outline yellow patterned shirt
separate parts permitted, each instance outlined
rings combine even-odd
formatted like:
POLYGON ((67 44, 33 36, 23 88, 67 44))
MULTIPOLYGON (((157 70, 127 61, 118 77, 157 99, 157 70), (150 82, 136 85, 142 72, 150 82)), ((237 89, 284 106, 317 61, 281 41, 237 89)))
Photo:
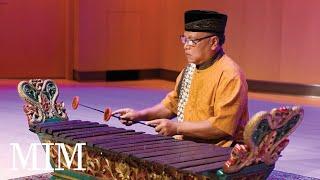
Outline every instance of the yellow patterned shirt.
MULTIPOLYGON (((196 69, 193 75, 189 93, 189 97, 186 103, 184 111, 184 121, 195 122, 204 120, 208 120, 212 123, 212 127, 221 130, 230 136, 218 139, 213 137, 209 142, 225 147, 229 147, 235 139, 238 142, 243 140, 243 132, 245 124, 248 122, 248 110, 247 105, 248 97, 247 93, 248 89, 245 77, 238 65, 226 55, 224 55, 211 65, 209 67, 196 69)), ((179 97, 180 87, 179 83, 183 74, 183 70, 177 78, 175 88, 174 90, 168 93, 161 103, 168 109, 177 115, 177 109, 179 97)), ((200 139, 189 137, 183 137, 183 139, 188 139, 202 142, 200 139)))

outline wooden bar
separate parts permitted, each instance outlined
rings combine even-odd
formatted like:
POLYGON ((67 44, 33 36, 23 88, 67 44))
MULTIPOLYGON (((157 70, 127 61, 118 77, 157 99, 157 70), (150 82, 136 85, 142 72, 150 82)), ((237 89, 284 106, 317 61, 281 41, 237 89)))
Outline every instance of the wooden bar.
POLYGON ((194 173, 199 173, 211 171, 213 172, 216 171, 216 170, 221 168, 225 162, 226 161, 221 161, 217 162, 213 162, 209 164, 202 165, 191 167, 181 169, 185 171, 190 171, 194 173))
POLYGON ((200 145, 195 143, 193 144, 177 144, 177 142, 171 141, 173 142, 169 143, 168 142, 169 146, 157 146, 153 147, 152 145, 146 148, 147 149, 142 149, 127 151, 125 151, 125 153, 132 154, 137 154, 154 153, 156 151, 160 152, 163 151, 173 151, 177 149, 187 149, 195 147, 207 147, 204 144, 200 145))
POLYGON ((147 144, 143 143, 140 145, 131 146, 131 147, 126 146, 121 148, 111 148, 119 152, 124 152, 128 153, 132 152, 137 151, 141 152, 141 150, 145 150, 145 153, 147 150, 152 151, 158 150, 156 151, 162 150, 159 148, 175 148, 185 146, 191 146, 193 145, 186 141, 183 141, 179 142, 175 141, 171 140, 171 141, 164 143, 160 143, 156 142, 151 144, 147 144))
POLYGON ((86 131, 82 133, 80 132, 81 133, 65 134, 61 135, 60 137, 66 137, 64 138, 68 137, 68 138, 73 140, 76 139, 89 137, 96 136, 112 134, 115 134, 121 132, 128 132, 125 130, 111 130, 111 131, 108 129, 103 129, 99 131, 86 131))
POLYGON ((66 125, 50 128, 41 128, 41 132, 45 132, 49 134, 53 134, 55 132, 60 131, 58 132, 62 131, 66 131, 76 129, 82 129, 90 127, 98 127, 100 126, 99 123, 93 123, 90 122, 86 123, 78 124, 66 125))
POLYGON ((74 124, 79 123, 88 122, 90 121, 73 120, 72 121, 68 121, 54 122, 50 122, 41 124, 31 125, 30 128, 34 130, 35 130, 36 133, 40 133, 41 129, 42 128, 46 128, 58 126, 65 125, 74 124))
MULTIPOLYGON (((179 151, 171 152, 171 154, 155 155, 148 157, 144 157, 144 159, 153 161, 162 162, 172 162, 170 163, 180 162, 184 160, 192 160, 194 157, 197 158, 213 157, 218 156, 229 155, 230 153, 230 149, 219 148, 215 149, 214 148, 210 149, 203 149, 196 151, 179 151), (190 157, 189 159, 187 158, 190 157)), ((141 156, 147 156, 145 155, 135 155, 142 158, 141 156)))
POLYGON ((172 156, 172 155, 157 157, 145 158, 145 159, 161 163, 173 164, 176 163, 190 161, 201 159, 203 159, 220 156, 229 156, 230 152, 231 151, 218 150, 214 150, 216 151, 212 151, 212 153, 201 153, 195 154, 197 153, 189 154, 184 154, 182 157, 182 154, 172 156))
POLYGON ((140 134, 144 134, 144 132, 126 131, 120 131, 118 132, 114 132, 112 133, 99 136, 92 136, 80 138, 75 138, 74 141, 87 143, 88 146, 92 147, 100 143, 111 142, 116 141, 121 138, 126 138, 131 135, 140 134))
POLYGON ((66 121, 66 123, 62 123, 62 124, 54 122, 49 124, 49 125, 46 126, 46 124, 42 126, 38 126, 36 129, 37 132, 45 132, 49 134, 50 133, 45 131, 51 129, 52 129, 60 127, 66 127, 74 125, 78 126, 84 124, 90 124, 93 122, 87 121, 79 121, 81 122, 75 121, 66 121))
MULTIPOLYGON (((176 168, 181 169, 186 168, 199 166, 201 165, 212 164, 212 162, 224 162, 228 159, 229 155, 225 155, 223 156, 213 157, 202 159, 195 160, 193 159, 189 161, 184 161, 176 163, 170 163, 170 165, 176 168)), ((168 162, 167 164, 169 164, 168 162)))
POLYGON ((109 148, 113 150, 129 148, 136 147, 141 147, 152 144, 165 145, 168 143, 172 142, 173 141, 177 142, 177 140, 167 139, 163 139, 165 140, 157 141, 141 142, 133 144, 123 144, 110 146, 109 148))
POLYGON ((102 141, 110 137, 122 137, 127 135, 138 134, 144 134, 144 132, 136 132, 132 130, 128 131, 121 130, 119 131, 113 131, 108 134, 101 135, 97 136, 92 136, 94 137, 91 136, 78 138, 74 138, 74 140, 76 140, 86 142, 90 142, 90 143, 95 141, 102 140, 102 141))
POLYGON ((66 131, 61 131, 55 132, 54 131, 53 136, 57 137, 57 136, 61 137, 69 135, 80 134, 90 131, 90 132, 94 131, 98 131, 100 130, 107 129, 105 128, 109 126, 102 124, 104 125, 102 125, 99 127, 97 127, 87 128, 86 131, 80 131, 77 129, 66 131))
POLYGON ((129 144, 133 144, 141 142, 159 141, 161 140, 168 139, 172 139, 171 137, 157 136, 151 136, 149 135, 143 138, 136 138, 138 137, 130 139, 129 139, 125 137, 121 139, 120 139, 116 142, 112 142, 104 144, 98 144, 97 147, 103 148, 107 148, 108 150, 108 148, 116 145, 129 144))

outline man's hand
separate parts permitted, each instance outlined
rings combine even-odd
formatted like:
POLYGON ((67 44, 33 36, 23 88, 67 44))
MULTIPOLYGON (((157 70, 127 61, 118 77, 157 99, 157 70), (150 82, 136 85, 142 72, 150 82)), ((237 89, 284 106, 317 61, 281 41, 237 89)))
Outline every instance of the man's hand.
POLYGON ((133 122, 139 119, 139 113, 133 109, 129 108, 122 108, 124 109, 119 109, 113 112, 112 115, 120 114, 120 122, 128 126, 132 125, 133 124, 135 123, 133 122))
POLYGON ((155 130, 157 132, 162 135, 167 136, 172 136, 177 134, 178 122, 174 122, 168 119, 157 119, 155 120, 154 120, 146 122, 147 123, 145 124, 156 125, 155 130))

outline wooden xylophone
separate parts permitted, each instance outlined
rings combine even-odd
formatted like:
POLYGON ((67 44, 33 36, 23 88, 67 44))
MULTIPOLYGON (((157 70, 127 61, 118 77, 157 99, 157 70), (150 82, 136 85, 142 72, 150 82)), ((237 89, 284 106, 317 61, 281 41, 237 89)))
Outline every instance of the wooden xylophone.
POLYGON ((63 102, 57 102, 58 88, 52 80, 33 79, 29 81, 23 81, 19 83, 18 90, 20 97, 25 100, 24 111, 27 117, 30 130, 36 133, 42 143, 50 144, 50 163, 55 169, 52 178, 81 179, 219 179, 223 180, 232 179, 266 179, 272 170, 282 151, 289 143, 289 135, 294 132, 303 119, 304 111, 300 106, 274 108, 270 112, 264 111, 258 112, 251 118, 244 131, 244 144, 238 144, 232 148, 224 148, 213 145, 193 142, 176 140, 171 137, 147 134, 121 128, 111 127, 105 124, 79 120, 69 120, 63 102), (86 145, 81 151, 82 159, 61 160, 61 152, 70 156, 77 154, 79 158, 80 152, 76 151, 78 142, 86 145), (65 149, 61 148, 58 144, 65 144, 65 149), (82 168, 78 169, 80 163, 82 168))
MULTIPOLYGON (((209 144, 197 143, 190 141, 182 141, 176 140, 171 137, 156 135, 145 134, 144 132, 138 132, 121 128, 111 127, 107 125, 94 122, 75 120, 70 121, 54 122, 34 125, 30 126, 30 130, 41 135, 44 142, 57 143, 65 143, 72 147, 76 143, 85 143, 83 167, 87 169, 81 172, 99 178, 113 178, 130 177, 130 179, 138 179, 138 177, 153 177, 163 179, 167 179, 206 178, 206 176, 214 176, 217 170, 221 168, 230 155, 231 148, 224 148, 209 144), (99 163, 93 164, 92 160, 95 159, 100 161, 105 158, 109 161, 109 167, 102 167, 99 163), (119 170, 122 165, 124 170, 119 170), (89 157, 95 153, 95 157, 89 157), (105 170, 110 168, 110 171, 105 170)), ((57 154, 51 154, 53 160, 57 154)), ((57 153, 57 149, 52 151, 57 153)), ((55 174, 59 176, 59 172, 55 174)), ((55 166, 58 166, 55 161, 55 166)))

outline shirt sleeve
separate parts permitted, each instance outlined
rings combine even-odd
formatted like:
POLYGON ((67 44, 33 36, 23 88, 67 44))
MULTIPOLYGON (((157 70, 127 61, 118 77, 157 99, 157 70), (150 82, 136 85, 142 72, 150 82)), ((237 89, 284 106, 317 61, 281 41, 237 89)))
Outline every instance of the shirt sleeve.
POLYGON ((161 102, 166 108, 175 114, 177 114, 177 110, 179 97, 178 91, 179 85, 180 82, 182 77, 183 72, 182 70, 176 79, 175 87, 174 90, 173 90, 166 95, 166 96, 161 102))
POLYGON ((229 135, 234 137, 238 126, 240 126, 241 120, 240 120, 244 111, 247 106, 247 85, 246 80, 239 75, 229 77, 225 74, 223 72, 216 92, 213 106, 214 110, 214 116, 208 119, 212 123, 212 127, 221 130, 229 135))

